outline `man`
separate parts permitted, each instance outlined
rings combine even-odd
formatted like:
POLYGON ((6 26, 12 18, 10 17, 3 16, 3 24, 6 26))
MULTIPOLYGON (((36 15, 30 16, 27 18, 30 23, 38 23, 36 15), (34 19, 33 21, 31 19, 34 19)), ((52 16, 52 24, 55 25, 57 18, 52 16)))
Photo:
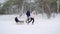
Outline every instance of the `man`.
POLYGON ((30 13, 29 9, 26 13, 28 19, 30 17, 30 13))
POLYGON ((29 21, 30 13, 29 9, 26 13, 27 18, 26 22, 29 21))
POLYGON ((27 15, 27 20, 26 21, 28 25, 31 21, 33 21, 32 24, 34 23, 34 18, 30 17, 31 14, 30 13, 29 9, 26 14, 27 15), (28 21, 28 22, 27 21, 28 21))

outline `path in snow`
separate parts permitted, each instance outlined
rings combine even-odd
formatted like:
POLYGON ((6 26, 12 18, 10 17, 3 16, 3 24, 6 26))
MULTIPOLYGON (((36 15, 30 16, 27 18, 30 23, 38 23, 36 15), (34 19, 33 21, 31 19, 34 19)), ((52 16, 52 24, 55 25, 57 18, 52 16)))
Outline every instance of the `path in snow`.
MULTIPOLYGON (((0 15, 0 34, 60 34, 60 14, 58 15, 54 18, 48 19, 44 17, 41 16, 43 15, 38 15, 34 17, 35 19, 35 21, 33 25, 31 24, 29 24, 29 25, 25 23, 21 25, 17 25, 14 20, 14 18, 18 15, 0 15)), ((26 20, 26 16, 24 14, 21 18, 21 20, 26 20)))

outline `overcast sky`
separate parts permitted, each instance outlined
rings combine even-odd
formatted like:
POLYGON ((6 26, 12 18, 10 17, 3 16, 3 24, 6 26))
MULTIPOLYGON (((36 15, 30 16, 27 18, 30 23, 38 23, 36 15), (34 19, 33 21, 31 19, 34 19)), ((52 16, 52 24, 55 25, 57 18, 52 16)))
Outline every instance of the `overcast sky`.
POLYGON ((0 0, 1 3, 5 2, 7 0, 0 0))

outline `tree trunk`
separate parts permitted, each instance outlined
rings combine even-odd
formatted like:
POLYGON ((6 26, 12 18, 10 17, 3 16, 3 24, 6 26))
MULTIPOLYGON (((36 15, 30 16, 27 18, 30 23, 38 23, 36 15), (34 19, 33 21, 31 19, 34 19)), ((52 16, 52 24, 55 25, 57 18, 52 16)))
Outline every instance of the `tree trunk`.
POLYGON ((57 0, 57 13, 59 13, 59 0, 57 0))

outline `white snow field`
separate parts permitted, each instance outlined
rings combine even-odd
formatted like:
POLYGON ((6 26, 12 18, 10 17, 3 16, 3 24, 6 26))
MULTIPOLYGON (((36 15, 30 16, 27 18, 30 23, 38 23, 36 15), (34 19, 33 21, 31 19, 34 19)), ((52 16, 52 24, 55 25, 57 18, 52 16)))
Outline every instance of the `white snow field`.
MULTIPOLYGON (((37 15, 34 16, 35 20, 34 24, 30 24, 32 23, 28 24, 24 22, 24 24, 16 24, 16 22, 14 20, 15 17, 19 15, 0 15, 0 34, 60 34, 60 14, 56 15, 56 17, 55 18, 51 17, 51 19, 47 19, 46 16, 41 16, 43 15, 39 14, 36 16, 37 15)), ((25 21, 26 19, 26 15, 22 15, 20 19, 25 21)))

